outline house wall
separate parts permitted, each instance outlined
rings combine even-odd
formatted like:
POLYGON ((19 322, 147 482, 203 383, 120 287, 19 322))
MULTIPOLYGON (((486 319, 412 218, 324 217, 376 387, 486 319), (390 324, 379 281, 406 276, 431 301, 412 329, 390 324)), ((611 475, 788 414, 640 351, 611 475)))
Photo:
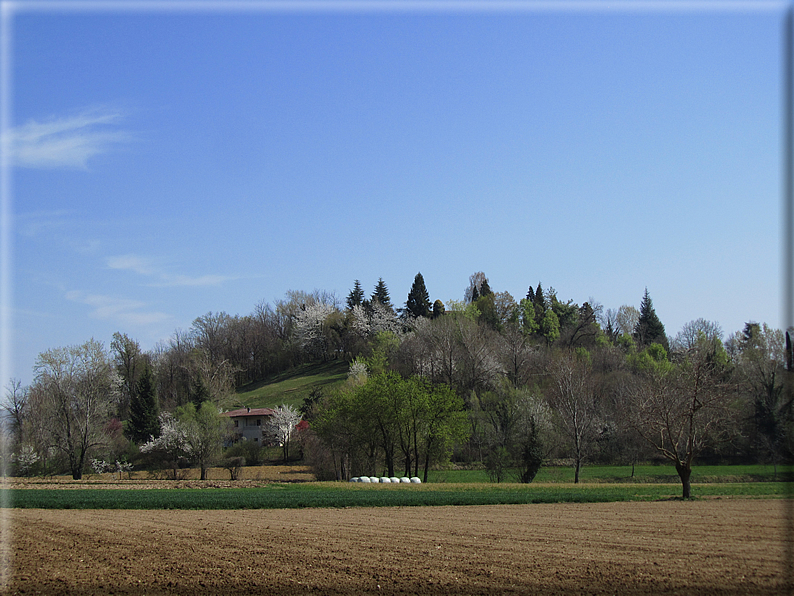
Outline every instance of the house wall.
POLYGON ((234 431, 245 440, 254 441, 262 444, 262 430, 265 423, 263 417, 258 416, 256 417, 233 417, 234 431))

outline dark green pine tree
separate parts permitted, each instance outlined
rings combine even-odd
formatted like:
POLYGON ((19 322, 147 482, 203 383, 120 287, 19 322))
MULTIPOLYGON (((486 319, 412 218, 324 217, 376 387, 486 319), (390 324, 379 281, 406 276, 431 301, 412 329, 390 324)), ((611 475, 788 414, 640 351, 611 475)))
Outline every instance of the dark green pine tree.
POLYGON ((535 313, 536 322, 539 328, 542 328, 543 321, 547 310, 547 306, 542 287, 540 281, 534 293, 532 301, 535 313))
POLYGON ((640 306, 640 311, 639 318, 634 331, 634 340, 642 347, 655 343, 662 345, 665 349, 669 351, 669 346, 664 326, 656 314, 647 287, 640 306))
POLYGON ((379 278, 379 280, 375 287, 375 291, 372 295, 371 300, 373 302, 377 301, 382 305, 392 309, 389 293, 386 285, 382 278, 379 278))
POLYGON ((416 317, 429 317, 431 305, 429 298, 429 294, 426 288, 422 273, 417 273, 405 304, 405 311, 416 317))
POLYGON ((191 384, 190 395, 190 399, 198 410, 203 402, 207 401, 209 398, 209 393, 200 374, 196 374, 191 384))
POLYGON ((533 300, 533 306, 535 307, 536 313, 545 313, 547 307, 542 286, 540 281, 534 293, 533 300))
POLYGON ((445 307, 442 301, 438 299, 434 301, 433 305, 432 318, 436 318, 444 314, 445 314, 445 307))
POLYGON ((352 310, 356 306, 361 306, 363 302, 364 298, 364 292, 362 288, 359 280, 355 280, 354 287, 349 294, 347 298, 347 307, 352 310))
POLYGON ((491 289, 487 277, 483 281, 479 290, 480 297, 484 297, 493 294, 491 289))
POLYGON ((526 299, 530 301, 533 305, 534 308, 535 299, 534 296, 534 289, 530 285, 527 293, 526 298, 526 299))
POLYGON ((140 444, 146 442, 152 437, 159 437, 159 406, 152 375, 151 367, 146 365, 135 386, 136 390, 130 402, 130 417, 128 429, 128 436, 134 442, 140 444))

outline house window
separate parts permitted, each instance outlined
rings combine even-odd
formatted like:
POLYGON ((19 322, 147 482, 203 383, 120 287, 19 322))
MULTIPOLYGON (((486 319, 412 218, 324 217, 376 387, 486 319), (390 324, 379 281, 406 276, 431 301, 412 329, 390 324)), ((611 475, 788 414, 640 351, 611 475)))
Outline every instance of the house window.
POLYGON ((240 421, 236 420, 234 422, 234 427, 239 427, 239 422, 240 421))
POLYGON ((253 440, 254 442, 258 442, 258 438, 254 438, 253 440))
POLYGON ((261 419, 257 419, 256 424, 257 422, 257 426, 261 426, 261 419))

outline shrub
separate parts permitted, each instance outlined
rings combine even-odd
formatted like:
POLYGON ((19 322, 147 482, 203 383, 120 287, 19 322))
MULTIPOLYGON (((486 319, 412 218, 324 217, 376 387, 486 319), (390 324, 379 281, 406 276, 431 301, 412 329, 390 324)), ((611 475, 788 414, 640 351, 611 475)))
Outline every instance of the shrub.
POLYGON ((233 457, 226 457, 222 463, 222 467, 230 472, 230 480, 235 481, 239 479, 242 469, 246 464, 245 458, 241 456, 235 456, 233 457))
POLYGON ((242 457, 244 460, 244 465, 254 466, 262 464, 264 453, 262 448, 258 443, 251 441, 239 441, 227 449, 224 453, 224 458, 229 458, 242 457))
POLYGON ((330 449, 326 448, 314 432, 310 430, 301 431, 301 443, 304 453, 306 463, 310 466, 313 474, 318 481, 333 480, 341 479, 341 471, 337 472, 337 467, 330 449))
POLYGON ((498 483, 504 480, 505 476, 510 465, 510 455, 505 447, 499 446, 493 448, 488 454, 486 458, 485 464, 490 480, 498 483))
POLYGON ((20 449, 19 453, 12 456, 12 462, 15 466, 17 474, 21 476, 30 476, 40 459, 39 455, 36 452, 31 446, 25 445, 20 449))

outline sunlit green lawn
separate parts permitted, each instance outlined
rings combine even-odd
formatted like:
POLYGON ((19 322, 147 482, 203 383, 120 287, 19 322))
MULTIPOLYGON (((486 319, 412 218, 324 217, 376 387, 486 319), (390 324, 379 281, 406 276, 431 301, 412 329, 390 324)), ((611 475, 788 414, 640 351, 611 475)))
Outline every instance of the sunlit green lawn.
POLYGON ((303 403, 304 398, 309 396, 313 388, 327 390, 343 382, 347 378, 348 364, 343 361, 335 361, 331 363, 303 365, 295 368, 283 374, 274 376, 264 382, 253 384, 242 388, 235 396, 237 401, 242 405, 249 407, 274 407, 284 404, 299 408, 303 403))

